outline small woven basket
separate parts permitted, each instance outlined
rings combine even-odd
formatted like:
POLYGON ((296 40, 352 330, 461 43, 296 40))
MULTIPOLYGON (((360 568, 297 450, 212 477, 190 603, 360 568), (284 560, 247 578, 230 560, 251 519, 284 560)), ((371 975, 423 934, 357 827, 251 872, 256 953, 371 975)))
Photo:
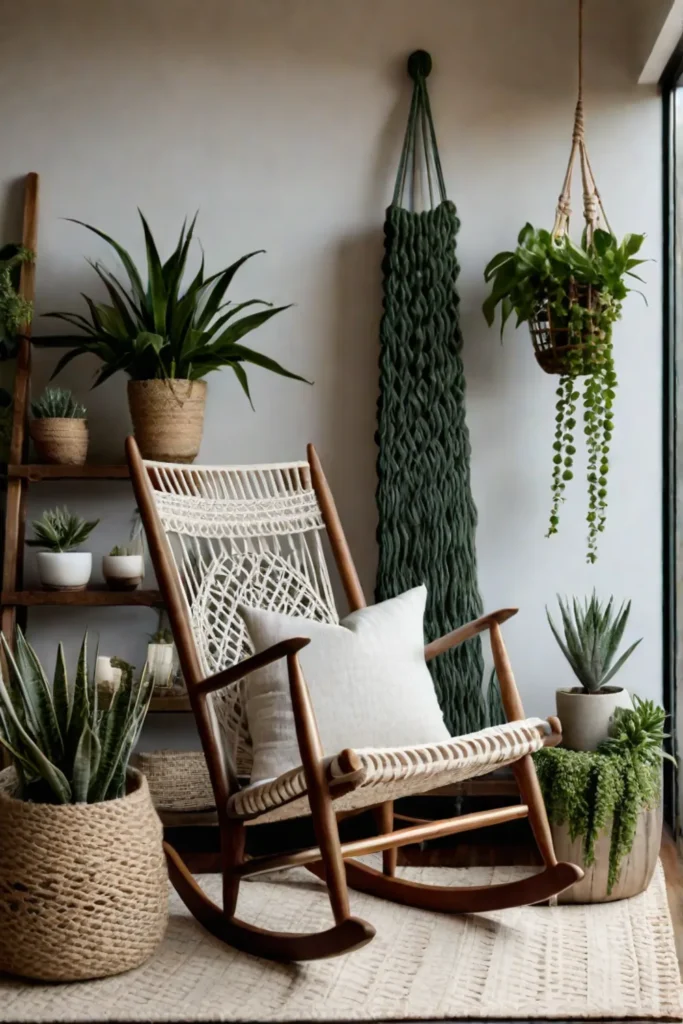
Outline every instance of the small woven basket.
POLYGON ((92 804, 50 805, 16 800, 17 778, 13 767, 0 773, 0 971, 41 980, 58 981, 81 980, 114 975, 141 965, 151 956, 164 935, 168 914, 168 885, 160 822, 152 804, 146 779, 135 770, 129 773, 129 793, 123 798, 92 804))
POLYGON ((86 462, 89 439, 87 423, 85 419, 64 417, 66 418, 39 418, 31 420, 29 429, 39 460, 49 464, 81 465, 86 462))
POLYGON ((207 811, 215 809, 215 798, 204 756, 201 751, 161 750, 134 755, 133 761, 136 768, 145 775, 154 805, 158 811, 179 812, 207 811))
MULTIPOLYGON (((540 302, 535 318, 528 324, 537 361, 546 374, 580 376, 594 372, 603 361, 604 337, 595 330, 589 317, 589 326, 578 332, 566 322, 555 322, 549 302, 540 302)), ((577 302, 584 308, 590 311, 594 309, 598 293, 590 287, 578 287, 571 281, 569 289, 570 302, 577 302)))
POLYGON ((193 462, 198 453, 202 438, 207 385, 204 380, 154 380, 128 381, 128 399, 135 436, 143 458, 159 461, 186 463, 193 462))

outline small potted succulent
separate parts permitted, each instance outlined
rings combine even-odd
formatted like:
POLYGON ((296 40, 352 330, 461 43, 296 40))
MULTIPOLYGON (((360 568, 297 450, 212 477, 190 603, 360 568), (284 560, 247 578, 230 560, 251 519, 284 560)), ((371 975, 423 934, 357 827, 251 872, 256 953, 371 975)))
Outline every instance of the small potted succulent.
POLYGON ((155 633, 151 635, 147 650, 147 666, 155 692, 166 693, 173 688, 175 669, 175 648, 171 631, 166 628, 159 628, 155 633))
POLYGON ((162 845, 162 829, 152 803, 145 777, 128 765, 142 727, 153 690, 148 676, 121 685, 106 708, 100 706, 96 687, 88 675, 87 644, 84 638, 73 683, 69 684, 63 649, 60 643, 52 685, 21 631, 17 630, 14 652, 3 635, 0 639, 9 677, 0 683, 0 744, 8 754, 12 765, 0 774, 0 971, 48 981, 67 981, 109 976, 138 966, 149 958, 162 938, 167 922, 168 884, 162 845))
POLYGON ((136 589, 143 581, 145 569, 143 553, 139 544, 131 544, 124 546, 114 546, 108 555, 104 555, 102 561, 102 572, 108 587, 113 590, 131 591, 136 589))
POLYGON ((86 521, 79 516, 73 514, 65 507, 58 507, 52 510, 46 510, 40 520, 33 521, 32 525, 35 537, 26 541, 27 546, 42 548, 37 557, 38 571, 41 583, 45 589, 75 591, 85 589, 90 579, 92 568, 92 553, 74 550, 86 541, 100 520, 86 521))
POLYGON ((208 374, 227 366, 251 403, 245 364, 251 364, 295 380, 304 380, 269 357, 242 345, 242 338, 288 307, 273 307, 270 303, 254 299, 234 305, 223 300, 236 272, 255 252, 250 253, 221 271, 205 277, 204 262, 188 282, 183 282, 196 219, 188 227, 184 223, 176 249, 163 262, 147 222, 140 212, 146 247, 148 284, 125 249, 101 230, 75 220, 108 243, 122 262, 129 282, 125 287, 100 263, 91 264, 108 293, 111 306, 86 299, 90 316, 59 312, 45 314, 63 321, 80 332, 76 335, 65 335, 59 340, 70 349, 58 362, 53 377, 74 357, 87 353, 95 355, 103 364, 92 386, 97 386, 120 370, 129 375, 128 398, 135 436, 144 457, 160 461, 192 462, 197 455, 202 438, 208 374), (267 308, 236 318, 244 308, 256 305, 267 308))
POLYGON ((573 750, 594 751, 606 740, 617 708, 632 708, 630 694, 621 687, 608 685, 641 641, 636 641, 614 661, 625 630, 630 612, 631 602, 624 602, 616 613, 612 597, 604 607, 594 591, 592 596, 581 603, 575 598, 571 604, 558 596, 563 628, 562 636, 546 608, 547 617, 554 636, 581 686, 556 691, 557 714, 562 724, 564 746, 573 750))
POLYGON ((30 432, 39 458, 49 464, 82 465, 86 461, 89 439, 85 407, 76 401, 69 389, 55 388, 46 388, 38 400, 31 403, 32 420, 30 424, 30 432))

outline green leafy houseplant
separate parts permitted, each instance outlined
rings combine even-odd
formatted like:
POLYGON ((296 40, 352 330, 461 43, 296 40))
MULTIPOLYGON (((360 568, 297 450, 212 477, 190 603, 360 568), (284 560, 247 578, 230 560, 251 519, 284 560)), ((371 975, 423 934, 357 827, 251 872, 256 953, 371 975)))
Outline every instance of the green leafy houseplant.
POLYGON ((146 673, 136 682, 130 679, 118 690, 107 708, 98 708, 97 689, 88 677, 87 660, 87 637, 83 639, 73 686, 68 680, 63 648, 59 645, 53 682, 50 686, 35 652, 17 629, 16 654, 12 653, 4 636, 0 638, 9 673, 8 679, 0 682, 0 743, 9 753, 19 779, 21 799, 39 803, 65 804, 76 803, 95 803, 119 798, 125 794, 128 763, 143 724, 152 692, 146 673))
POLYGON ((39 419, 84 419, 86 415, 86 408, 75 400, 70 390, 56 387, 57 388, 48 388, 44 390, 39 399, 31 403, 31 411, 34 418, 39 419))
POLYGON ((33 311, 32 303, 22 297, 17 291, 18 273, 22 264, 32 262, 35 258, 33 253, 25 247, 15 244, 8 244, 0 248, 0 361, 13 358, 17 355, 19 336, 22 328, 31 322, 33 311))
POLYGON ((575 597, 570 605, 569 601, 558 596, 563 628, 563 634, 558 630, 546 606, 546 613, 550 627, 555 638, 585 693, 594 694, 604 688, 622 667, 642 640, 637 640, 613 663, 623 637, 631 609, 631 601, 624 602, 616 612, 612 596, 606 605, 601 604, 595 592, 581 603, 575 597))
POLYGON ((482 308, 490 327, 500 307, 501 335, 510 316, 516 315, 516 327, 527 322, 535 330, 558 332, 566 341, 566 357, 557 390, 556 421, 553 450, 552 500, 548 536, 558 533, 560 505, 565 499, 566 484, 572 479, 576 450, 577 404, 581 398, 577 378, 585 374, 583 427, 588 453, 587 477, 588 493, 588 562, 596 561, 598 536, 605 529, 610 446, 613 432, 613 408, 617 379, 613 357, 612 326, 621 316, 622 304, 630 290, 626 279, 636 277, 635 268, 645 261, 636 258, 646 236, 628 233, 620 243, 613 233, 598 228, 584 232, 580 246, 566 234, 556 235, 527 223, 519 232, 517 249, 496 254, 483 272, 492 289, 482 308))
POLYGON ((175 251, 162 263, 156 243, 145 218, 140 211, 146 246, 147 284, 128 252, 115 240, 98 229, 80 221, 74 221, 105 240, 119 257, 128 278, 127 286, 98 262, 89 262, 108 294, 109 303, 96 302, 86 296, 87 316, 66 312, 53 312, 45 315, 64 321, 81 332, 76 336, 60 336, 58 343, 71 349, 58 362, 53 377, 76 356, 92 353, 103 362, 93 386, 101 384, 117 371, 124 371, 133 380, 200 380, 209 373, 224 367, 232 369, 247 397, 251 400, 244 364, 249 363, 293 379, 305 379, 287 370, 274 360, 241 344, 243 337, 289 307, 272 307, 269 303, 256 299, 235 304, 223 300, 238 269, 257 252, 249 253, 219 272, 206 276, 203 257, 199 269, 187 284, 184 279, 190 247, 194 234, 196 215, 188 229, 184 223, 175 251), (239 317, 241 311, 255 304, 267 308, 239 317))
POLYGON ((52 510, 45 510, 40 520, 33 520, 32 525, 35 537, 25 541, 28 546, 38 547, 46 551, 57 553, 63 553, 70 552, 84 543, 98 524, 100 520, 86 521, 81 517, 73 514, 65 507, 58 507, 52 510))
POLYGON ((549 819, 554 826, 568 825, 571 840, 582 836, 584 863, 587 868, 595 863, 595 844, 600 833, 611 827, 608 882, 608 895, 618 880, 623 859, 632 849, 640 813, 657 807, 661 796, 661 758, 673 758, 663 750, 665 713, 651 701, 644 701, 633 695, 634 709, 617 709, 610 730, 610 735, 596 752, 575 751, 562 748, 545 748, 533 755, 549 819))

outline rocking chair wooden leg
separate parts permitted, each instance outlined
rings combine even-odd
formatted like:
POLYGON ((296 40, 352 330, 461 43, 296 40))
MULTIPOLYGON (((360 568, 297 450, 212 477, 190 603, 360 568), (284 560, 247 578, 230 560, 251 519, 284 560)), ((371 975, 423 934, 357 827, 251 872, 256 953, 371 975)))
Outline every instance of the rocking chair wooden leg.
MULTIPOLYGON (((379 834, 388 834, 392 832, 394 828, 394 806, 393 801, 388 801, 372 809, 375 820, 377 829, 379 834)), ((393 877, 396 873, 398 854, 397 848, 392 848, 383 851, 382 855, 383 867, 383 872, 386 876, 393 877)))

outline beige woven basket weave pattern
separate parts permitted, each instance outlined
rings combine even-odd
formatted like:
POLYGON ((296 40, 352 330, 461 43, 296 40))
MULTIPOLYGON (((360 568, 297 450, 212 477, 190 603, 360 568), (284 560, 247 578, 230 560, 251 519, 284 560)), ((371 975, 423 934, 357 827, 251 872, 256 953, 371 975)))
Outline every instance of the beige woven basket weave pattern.
POLYGON ((159 811, 190 812, 211 810, 215 809, 215 799, 203 751, 158 750, 135 755, 131 762, 147 777, 150 793, 155 806, 159 811))
POLYGON ((31 421, 30 432, 39 458, 50 464, 59 464, 82 465, 86 462, 89 439, 89 434, 86 420, 77 418, 40 418, 31 421))
POLYGON ((164 935, 168 914, 168 886, 160 822, 152 804, 146 779, 135 771, 132 775, 132 791, 123 798, 95 804, 49 805, 15 800, 16 775, 12 767, 0 773, 0 971, 43 980, 68 981, 113 975, 137 967, 151 956, 164 935))

